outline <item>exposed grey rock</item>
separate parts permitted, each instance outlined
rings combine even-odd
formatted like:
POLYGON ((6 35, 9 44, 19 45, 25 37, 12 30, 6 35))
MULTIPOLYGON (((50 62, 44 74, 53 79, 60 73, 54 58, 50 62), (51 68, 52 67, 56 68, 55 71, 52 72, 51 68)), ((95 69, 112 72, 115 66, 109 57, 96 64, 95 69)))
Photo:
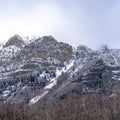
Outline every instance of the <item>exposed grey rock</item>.
POLYGON ((22 36, 21 38, 20 36, 16 34, 17 35, 15 35, 8 40, 4 46, 4 47, 8 47, 13 45, 19 47, 23 47, 21 46, 25 45, 25 43, 23 39, 22 40, 22 36))
MULTIPOLYGON (((56 76, 56 72, 58 68, 61 69, 65 66, 64 63, 70 61, 73 55, 72 45, 71 47, 70 45, 61 42, 57 42, 52 36, 44 36, 44 37, 36 39, 36 40, 24 46, 17 52, 11 57, 8 56, 6 60, 4 56, 3 57, 1 63, 0 82, 0 92, 1 90, 0 98, 2 101, 6 101, 12 103, 20 103, 27 102, 34 97, 42 92, 45 86, 49 84, 51 79, 54 79, 56 76), (6 90, 12 86, 16 88, 11 90, 6 90)), ((9 39, 5 46, 6 47, 14 45, 18 47, 23 44, 22 42, 22 38, 17 35, 16 35, 9 39), (14 43, 18 41, 18 44, 14 43)))
POLYGON ((107 46, 99 50, 93 50, 85 46, 81 45, 75 50, 73 50, 73 47, 65 43, 59 42, 51 36, 45 36, 41 38, 38 38, 26 45, 24 43, 21 37, 16 35, 9 39, 9 40, 1 51, 0 54, 0 100, 5 102, 15 103, 13 104, 29 103, 34 98, 46 97, 48 99, 54 99, 58 98, 61 99, 65 99, 68 95, 72 93, 76 93, 80 95, 88 94, 92 92, 98 92, 104 95, 111 95, 115 89, 120 88, 120 49, 109 49, 107 46), (9 47, 13 46, 17 46, 12 51, 9 47))

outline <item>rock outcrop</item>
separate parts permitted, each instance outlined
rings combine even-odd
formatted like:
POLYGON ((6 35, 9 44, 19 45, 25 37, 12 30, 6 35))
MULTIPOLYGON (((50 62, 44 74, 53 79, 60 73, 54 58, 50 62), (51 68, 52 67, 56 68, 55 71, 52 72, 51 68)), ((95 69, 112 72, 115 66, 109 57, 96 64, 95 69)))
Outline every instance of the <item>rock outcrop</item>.
POLYGON ((8 102, 16 104, 26 103, 33 104, 45 96, 48 100, 55 99, 65 99, 70 93, 75 93, 79 95, 89 94, 95 92, 97 92, 104 96, 110 96, 116 89, 120 88, 120 49, 110 49, 106 47, 99 50, 93 50, 87 47, 82 45, 78 46, 76 50, 73 50, 73 47, 70 45, 62 42, 58 42, 56 39, 51 36, 45 36, 41 38, 37 38, 33 41, 28 44, 24 44, 24 43, 21 37, 16 35, 10 38, 4 47, 0 52, 0 101, 8 102))
POLYGON ((6 43, 4 46, 5 47, 13 46, 22 47, 24 44, 25 46, 25 43, 21 36, 20 36, 16 34, 17 35, 12 36, 6 43))

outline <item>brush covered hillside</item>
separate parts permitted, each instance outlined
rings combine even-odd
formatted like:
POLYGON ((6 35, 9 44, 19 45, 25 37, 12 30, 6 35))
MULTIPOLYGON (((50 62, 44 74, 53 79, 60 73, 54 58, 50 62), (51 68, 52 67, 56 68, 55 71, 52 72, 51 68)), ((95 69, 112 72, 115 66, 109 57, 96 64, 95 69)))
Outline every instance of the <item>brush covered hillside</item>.
POLYGON ((0 45, 0 120, 24 120, 22 119, 30 120, 120 120, 120 114, 119 94, 120 84, 120 49, 110 49, 106 46, 104 46, 98 50, 93 50, 83 45, 79 45, 76 49, 67 43, 59 42, 54 38, 50 36, 39 37, 34 40, 30 40, 27 44, 24 39, 18 35, 15 35, 7 41, 5 45, 0 45))

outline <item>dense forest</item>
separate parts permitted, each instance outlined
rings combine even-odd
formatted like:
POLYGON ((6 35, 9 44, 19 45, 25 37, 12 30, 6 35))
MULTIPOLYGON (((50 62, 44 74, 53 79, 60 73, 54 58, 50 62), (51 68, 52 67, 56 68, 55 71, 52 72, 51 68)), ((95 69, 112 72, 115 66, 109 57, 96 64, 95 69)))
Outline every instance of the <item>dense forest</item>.
POLYGON ((22 105, 13 105, 5 103, 3 104, 2 102, 0 105, 0 120, 120 120, 120 96, 119 98, 120 93, 117 93, 117 94, 110 97, 104 97, 102 94, 98 93, 91 93, 93 94, 88 94, 81 97, 75 94, 71 94, 70 96, 63 100, 55 100, 51 101, 51 102, 44 98, 39 102, 32 106, 26 105, 20 104, 22 105))

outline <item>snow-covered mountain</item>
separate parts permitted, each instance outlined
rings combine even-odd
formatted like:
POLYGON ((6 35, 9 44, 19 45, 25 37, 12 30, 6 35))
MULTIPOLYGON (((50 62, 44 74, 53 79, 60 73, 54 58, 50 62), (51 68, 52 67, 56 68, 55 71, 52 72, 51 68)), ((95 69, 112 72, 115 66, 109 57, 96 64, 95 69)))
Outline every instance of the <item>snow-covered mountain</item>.
MULTIPOLYGON (((0 63, 0 90, 1 92, 0 99, 4 101, 9 101, 13 103, 18 103, 27 102, 38 94, 42 93, 43 92, 43 88, 49 86, 53 86, 55 85, 55 81, 53 85, 50 83, 59 76, 63 71, 62 72, 63 67, 67 66, 69 64, 67 63, 71 61, 73 54, 72 46, 69 45, 61 42, 57 42, 52 36, 45 36, 41 38, 39 38, 32 42, 26 45, 25 44, 21 47, 17 45, 13 42, 18 42, 18 37, 21 41, 21 37, 19 37, 15 35, 9 39, 7 43, 12 43, 8 46, 4 46, 0 53, 1 60, 0 63)), ((25 43, 23 41, 23 39, 21 43, 25 43)))
POLYGON ((21 36, 20 36, 16 34, 17 35, 12 36, 6 43, 4 46, 4 47, 15 46, 19 48, 23 47, 25 44, 25 43, 21 36))
POLYGON ((86 94, 93 92, 100 92, 101 94, 110 96, 113 95, 115 90, 120 87, 120 49, 110 49, 106 47, 106 46, 98 50, 93 50, 83 45, 78 46, 74 51, 74 48, 68 44, 59 42, 51 36, 46 36, 39 38, 39 37, 33 41, 27 44, 25 44, 24 40, 19 35, 15 35, 9 39, 5 46, 1 47, 0 54, 0 100, 6 102, 15 103, 26 103, 33 104, 40 100, 41 98, 45 97, 50 100, 53 99, 63 99, 69 95, 69 94, 74 93, 81 95, 86 94))

